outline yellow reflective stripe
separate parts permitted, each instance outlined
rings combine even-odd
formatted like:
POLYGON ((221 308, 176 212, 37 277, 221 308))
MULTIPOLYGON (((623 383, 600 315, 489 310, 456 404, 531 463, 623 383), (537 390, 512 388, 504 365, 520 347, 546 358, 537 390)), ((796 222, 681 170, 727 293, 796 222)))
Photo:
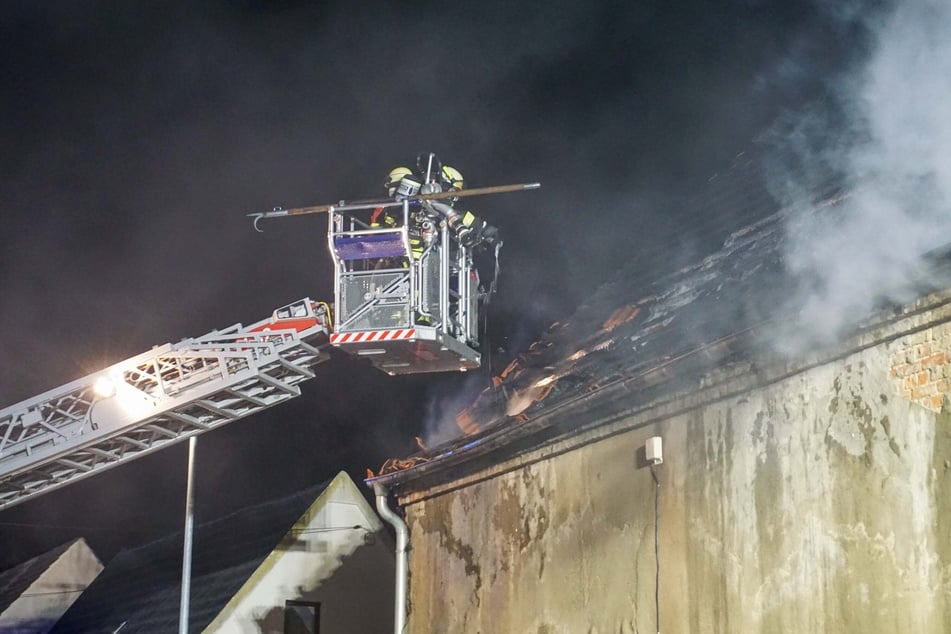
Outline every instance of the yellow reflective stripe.
POLYGON ((462 221, 463 225, 467 226, 471 226, 475 220, 475 215, 468 211, 464 215, 462 221))

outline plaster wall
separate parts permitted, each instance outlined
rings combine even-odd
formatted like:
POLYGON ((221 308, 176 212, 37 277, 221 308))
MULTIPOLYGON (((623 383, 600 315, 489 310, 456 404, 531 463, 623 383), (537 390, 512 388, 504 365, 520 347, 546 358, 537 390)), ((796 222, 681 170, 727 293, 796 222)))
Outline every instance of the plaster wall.
POLYGON ((510 466, 489 471, 446 490, 413 498, 405 507, 411 538, 410 632, 532 633, 735 632, 896 632, 941 633, 951 631, 951 413, 947 399, 951 374, 951 326, 945 323, 894 339, 727 398, 715 399, 666 417, 628 418, 614 435, 560 451, 544 448, 510 466), (643 461, 643 443, 655 434, 664 438, 665 463, 657 468, 658 489, 643 461), (655 493, 659 493, 659 629, 655 607, 655 493))

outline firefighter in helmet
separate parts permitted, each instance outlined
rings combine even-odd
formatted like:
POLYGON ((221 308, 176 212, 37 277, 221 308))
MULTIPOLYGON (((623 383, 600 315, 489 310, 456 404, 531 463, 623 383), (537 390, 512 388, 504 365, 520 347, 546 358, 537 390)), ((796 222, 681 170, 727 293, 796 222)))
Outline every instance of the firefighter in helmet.
POLYGON ((395 168, 390 171, 384 184, 387 191, 387 195, 397 200, 401 200, 419 194, 422 183, 419 177, 412 169, 402 166, 395 168))
MULTIPOLYGON (((479 218, 470 211, 459 211, 454 208, 458 198, 450 198, 448 204, 440 201, 431 201, 430 205, 443 216, 448 226, 461 245, 472 248, 481 245, 491 246, 498 241, 498 229, 479 218)), ((439 180, 441 191, 451 192, 463 190, 465 185, 464 178, 460 171, 450 165, 440 165, 439 180)))
MULTIPOLYGON (((466 186, 462 173, 454 167, 442 164, 433 152, 418 154, 416 161, 416 170, 403 166, 397 167, 390 171, 384 184, 388 195, 397 201, 420 194, 460 191, 466 186)), ((428 201, 425 206, 434 211, 443 219, 459 243, 469 249, 482 245, 491 246, 498 242, 498 229, 469 211, 460 211, 454 208, 458 199, 449 197, 448 202, 440 200, 428 201)), ((387 208, 377 208, 371 218, 371 227, 396 226, 396 220, 387 212, 387 208)), ((425 248, 422 240, 411 239, 414 254, 417 258, 425 248)), ((414 214, 419 222, 424 222, 425 214, 414 214)))
POLYGON ((444 191, 461 191, 464 187, 464 177, 456 168, 446 165, 441 167, 440 176, 440 180, 444 191))
MULTIPOLYGON (((391 170, 383 184, 388 196, 397 200, 414 195, 418 193, 420 184, 411 168, 400 166, 391 170)), ((398 224, 395 216, 390 212, 390 208, 382 206, 375 209, 370 218, 370 228, 392 228, 398 224)))

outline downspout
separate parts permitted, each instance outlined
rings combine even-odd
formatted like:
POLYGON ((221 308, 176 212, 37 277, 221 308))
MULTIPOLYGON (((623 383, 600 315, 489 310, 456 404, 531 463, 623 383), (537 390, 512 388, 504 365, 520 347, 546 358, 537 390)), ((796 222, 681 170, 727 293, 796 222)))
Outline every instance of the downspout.
POLYGON ((405 523, 388 505, 389 490, 382 484, 374 484, 377 511, 384 520, 393 526, 396 532, 396 566, 395 587, 394 634, 403 634, 406 624, 406 612, 408 577, 408 552, 409 532, 405 523))

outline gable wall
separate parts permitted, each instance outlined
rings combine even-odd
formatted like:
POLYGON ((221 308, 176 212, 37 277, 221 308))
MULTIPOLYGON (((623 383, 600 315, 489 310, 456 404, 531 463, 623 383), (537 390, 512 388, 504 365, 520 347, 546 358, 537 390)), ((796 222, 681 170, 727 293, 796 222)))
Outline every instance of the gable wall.
POLYGON ((349 477, 341 473, 295 526, 288 538, 272 552, 225 608, 204 631, 231 634, 283 631, 285 601, 291 600, 321 603, 320 631, 337 632, 382 632, 392 628, 395 563, 392 542, 382 531, 382 524, 349 477), (359 525, 369 530, 352 528, 359 525))

